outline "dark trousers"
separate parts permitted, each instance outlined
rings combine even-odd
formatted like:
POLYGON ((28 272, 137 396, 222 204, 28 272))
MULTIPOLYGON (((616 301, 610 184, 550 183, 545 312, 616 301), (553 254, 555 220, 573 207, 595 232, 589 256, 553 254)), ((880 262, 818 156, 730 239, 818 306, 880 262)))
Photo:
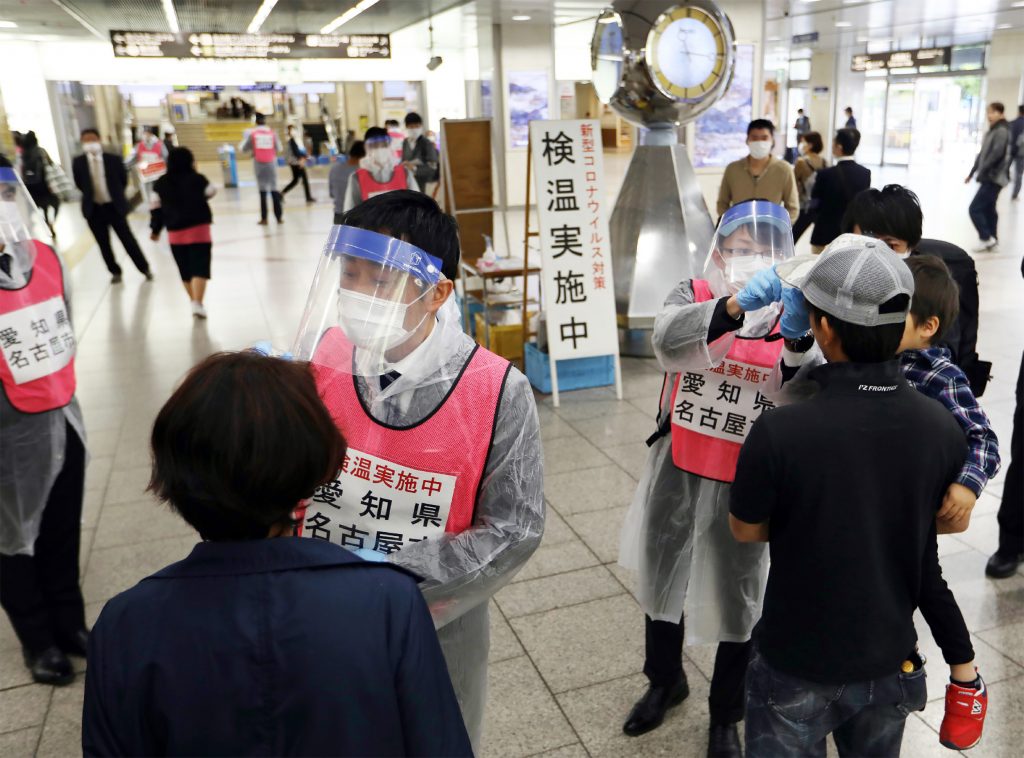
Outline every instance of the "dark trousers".
POLYGON ((806 210, 801 210, 797 219, 793 226, 793 236, 794 242, 798 241, 800 238, 814 222, 814 214, 806 210))
MULTIPOLYGON (((745 679, 751 646, 750 641, 742 643, 720 642, 717 650, 709 697, 710 718, 713 724, 729 724, 743 720, 745 679)), ((652 686, 671 686, 683 677, 682 654, 684 634, 684 620, 678 624, 654 620, 645 615, 646 653, 644 671, 652 686)))
POLYGON ((894 669, 892 674, 877 679, 850 683, 825 685, 801 679, 772 668, 755 649, 749 667, 746 705, 745 740, 747 758, 777 758, 781 756, 805 756, 826 758, 826 736, 832 733, 840 757, 863 758, 870 756, 887 757, 899 755, 906 719, 911 712, 923 710, 927 699, 925 668, 906 674, 894 669))
MULTIPOLYGON (((280 221, 283 215, 282 204, 282 194, 276 190, 269 193, 272 198, 274 214, 277 220, 280 221)), ((260 215, 262 221, 267 219, 267 191, 260 191, 260 215)))
POLYGON ((292 179, 283 189, 281 195, 285 194, 297 185, 301 179, 305 193, 306 200, 312 200, 307 173, 304 166, 296 165, 290 165, 292 175, 292 179))
POLYGON ((122 270, 114 257, 110 239, 110 229, 112 228, 137 269, 142 273, 148 273, 150 269, 149 264, 143 253, 128 224, 126 216, 117 212, 112 203, 94 205, 92 214, 87 218, 88 225, 94 236, 109 272, 113 275, 121 275, 122 270))
POLYGON ((1024 354, 1022 360, 1016 387, 1016 398, 1010 447, 1010 462, 1007 470, 1000 507, 998 512, 999 534, 999 553, 1006 556, 1016 556, 1024 553, 1024 354))
POLYGON ((1014 170, 1014 174, 1012 194, 1012 198, 1015 199, 1019 197, 1022 187, 1022 182, 1024 182, 1024 155, 1019 155, 1012 159, 1012 165, 1014 170))
POLYGON ((79 560, 85 464, 85 450, 76 432, 68 425, 64 465, 52 488, 43 512, 40 531, 34 546, 34 555, 0 556, 0 604, 6 612, 22 645, 34 654, 71 637, 76 631, 85 627, 84 603, 79 584, 79 560))
POLYGON ((997 229, 998 215, 996 208, 997 199, 1002 187, 994 182, 983 182, 979 186, 976 194, 969 207, 970 218, 983 242, 998 237, 997 229))

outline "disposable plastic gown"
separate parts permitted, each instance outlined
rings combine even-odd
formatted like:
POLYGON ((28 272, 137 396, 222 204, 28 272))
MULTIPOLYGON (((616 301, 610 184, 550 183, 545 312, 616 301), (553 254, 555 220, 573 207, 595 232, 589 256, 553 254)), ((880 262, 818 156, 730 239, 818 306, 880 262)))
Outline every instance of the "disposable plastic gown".
MULTIPOLYGON (((526 377, 513 367, 508 376, 498 409, 492 444, 482 479, 474 523, 468 530, 404 546, 400 551, 391 553, 388 559, 424 577, 421 587, 431 611, 465 721, 474 747, 479 747, 486 692, 489 639, 488 600, 512 579, 540 544, 544 528, 543 459, 539 425, 533 393, 526 377)), ((387 425, 408 426, 423 420, 443 402, 477 345, 459 328, 458 310, 451 301, 442 308, 437 325, 414 366, 382 391, 374 378, 355 377, 362 402, 376 420, 387 425)), ((488 430, 466 430, 466 434, 484 434, 488 430)))
MULTIPOLYGON (((759 543, 738 543, 732 536, 728 521, 730 484, 693 475, 674 466, 669 434, 654 442, 623 528, 620 547, 620 564, 639 572, 639 600, 646 614, 655 620, 679 623, 685 610, 687 643, 700 644, 721 641, 746 642, 760 614, 768 566, 767 545, 759 543)), ((722 361, 736 337, 750 327, 726 334, 709 345, 707 335, 717 301, 696 302, 690 280, 680 283, 670 294, 655 321, 652 342, 657 359, 669 375, 662 393, 661 408, 670 409, 676 374, 683 371, 712 369, 722 361)), ((782 384, 782 372, 777 365, 767 387, 778 389, 782 384)))

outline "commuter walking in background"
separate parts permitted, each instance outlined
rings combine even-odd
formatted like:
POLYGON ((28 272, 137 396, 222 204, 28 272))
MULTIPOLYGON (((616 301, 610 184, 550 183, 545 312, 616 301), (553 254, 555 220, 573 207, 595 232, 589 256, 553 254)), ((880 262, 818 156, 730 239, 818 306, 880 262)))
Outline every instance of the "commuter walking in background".
POLYGON ((967 178, 965 184, 976 178, 979 188, 969 207, 970 218, 979 234, 980 243, 973 251, 980 252, 994 251, 998 245, 998 215, 996 207, 997 200, 1002 188, 1008 184, 1011 148, 1011 128, 1004 116, 1005 106, 999 102, 991 102, 985 112, 990 128, 984 138, 981 149, 967 178))
POLYGON ((256 127, 248 132, 242 142, 241 151, 252 153, 256 179, 260 197, 260 216, 259 225, 267 225, 267 195, 271 195, 275 218, 279 224, 283 222, 283 198, 277 187, 277 156, 281 151, 281 142, 275 131, 266 125, 266 117, 262 114, 256 114, 256 127))
POLYGON ((797 185, 800 208, 800 214, 793 227, 794 242, 796 242, 813 222, 813 215, 810 208, 811 202, 811 192, 815 184, 817 173, 828 166, 827 162, 821 155, 823 148, 823 142, 820 133, 813 131, 809 131, 801 136, 798 146, 799 155, 794 165, 794 174, 797 185))
POLYGON ((798 142, 806 134, 811 131, 811 126, 809 118, 804 113, 803 109, 798 109, 797 114, 797 118, 794 125, 797 134, 798 142))
POLYGON ((98 131, 88 127, 81 132, 81 141, 84 153, 73 160, 72 169, 75 184, 82 193, 81 210, 98 244, 105 263, 112 276, 112 284, 122 283, 122 270, 114 257, 110 239, 110 229, 114 230, 135 266, 149 280, 153 279, 149 264, 128 224, 127 217, 130 209, 125 194, 128 178, 123 161, 113 154, 104 152, 98 131))
POLYGON ((1024 177, 1024 103, 1018 107, 1018 117, 1010 122, 1011 136, 1011 162, 1014 172, 1013 187, 1011 199, 1015 200, 1019 199, 1024 177))
POLYGON ((53 164, 52 160, 48 154, 39 144, 34 131, 29 131, 20 138, 21 156, 21 175, 26 188, 38 208, 42 210, 47 225, 52 236, 55 236, 54 226, 60 206, 60 199, 50 188, 47 179, 47 174, 53 164), (49 218, 51 208, 53 212, 53 219, 49 218))
POLYGON ((852 108, 848 106, 844 110, 846 117, 846 121, 844 124, 844 128, 851 129, 857 129, 857 122, 855 117, 854 117, 852 108))
POLYGON ((771 154, 774 141, 774 125, 768 119, 755 119, 748 124, 746 140, 750 155, 731 163, 726 167, 720 187, 717 203, 717 213, 721 216, 731 207, 739 203, 754 199, 763 199, 784 206, 793 221, 797 218, 799 211, 798 193, 792 166, 771 154))
POLYGON ((424 133, 422 118, 416 112, 411 112, 405 118, 406 135, 403 144, 402 161, 406 168, 412 169, 417 182, 425 194, 427 185, 438 181, 439 175, 439 161, 438 150, 434 144, 424 133))
POLYGON ((175 148, 169 153, 167 173, 154 184, 151 205, 151 240, 158 241, 162 228, 167 227, 171 249, 187 294, 189 295, 193 317, 203 319, 208 317, 202 302, 210 275, 212 213, 207 200, 217 192, 205 176, 196 171, 193 153, 186 148, 175 148))
POLYGON ((812 252, 819 253, 841 233, 842 221, 848 205, 858 193, 870 187, 871 170, 855 162, 854 155, 861 139, 860 131, 853 129, 845 128, 837 131, 833 144, 834 166, 819 172, 811 192, 810 208, 814 224, 811 240, 812 252))
POLYGON ((169 129, 164 132, 163 139, 163 143, 165 148, 168 153, 175 147, 177 146, 175 132, 173 129, 169 129))
POLYGON ((471 747, 431 618, 413 572, 388 562, 372 563, 327 540, 293 538, 296 504, 309 499, 320 485, 331 482, 346 455, 346 443, 320 398, 308 365, 249 353, 212 355, 192 371, 158 414, 152 433, 153 470, 150 489, 203 538, 188 555, 107 602, 91 635, 82 728, 82 749, 85 756, 182 755, 472 756, 471 747))
POLYGON ((361 159, 366 155, 363 140, 352 142, 345 160, 338 160, 333 164, 328 176, 328 183, 329 193, 334 205, 334 224, 341 224, 341 215, 344 211, 344 205, 349 181, 352 176, 359 168, 361 159))
POLYGON ((301 131, 292 125, 288 126, 287 159, 292 175, 292 179, 283 189, 281 194, 285 195, 301 181, 305 192, 306 202, 311 203, 316 202, 310 192, 309 182, 306 170, 306 164, 308 153, 302 141, 301 131))

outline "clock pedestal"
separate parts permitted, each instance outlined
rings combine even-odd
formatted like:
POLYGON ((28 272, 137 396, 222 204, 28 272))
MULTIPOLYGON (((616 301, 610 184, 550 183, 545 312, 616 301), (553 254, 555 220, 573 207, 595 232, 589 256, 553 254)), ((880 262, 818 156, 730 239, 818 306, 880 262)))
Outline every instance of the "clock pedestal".
POLYGON ((669 292, 681 281, 700 274, 714 231, 714 226, 684 145, 676 144, 676 129, 651 129, 645 145, 636 148, 617 200, 610 222, 611 245, 621 354, 651 358, 653 353, 650 341, 655 317, 669 292))

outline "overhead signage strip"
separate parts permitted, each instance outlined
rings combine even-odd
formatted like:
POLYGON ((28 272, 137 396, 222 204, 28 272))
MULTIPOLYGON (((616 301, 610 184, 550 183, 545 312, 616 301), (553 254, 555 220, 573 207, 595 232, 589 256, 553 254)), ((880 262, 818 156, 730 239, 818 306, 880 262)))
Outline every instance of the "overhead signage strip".
POLYGON ((390 34, 330 34, 271 33, 261 34, 206 32, 182 33, 112 30, 110 36, 115 57, 137 59, 150 58, 203 59, 297 59, 320 58, 351 59, 389 59, 391 55, 390 34))

